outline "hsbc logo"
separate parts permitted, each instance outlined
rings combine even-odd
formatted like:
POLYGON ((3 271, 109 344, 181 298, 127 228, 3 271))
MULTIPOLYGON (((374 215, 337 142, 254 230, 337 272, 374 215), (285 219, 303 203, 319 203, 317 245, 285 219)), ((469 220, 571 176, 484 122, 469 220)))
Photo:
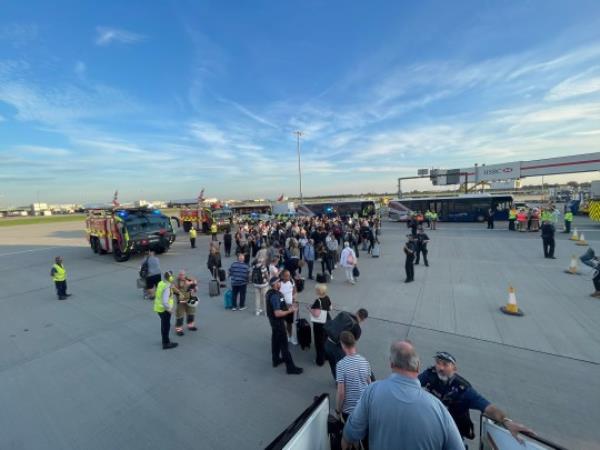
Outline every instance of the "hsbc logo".
POLYGON ((506 168, 494 169, 484 169, 483 174, 486 175, 492 175, 507 174, 513 172, 513 168, 509 167, 504 167, 506 168))

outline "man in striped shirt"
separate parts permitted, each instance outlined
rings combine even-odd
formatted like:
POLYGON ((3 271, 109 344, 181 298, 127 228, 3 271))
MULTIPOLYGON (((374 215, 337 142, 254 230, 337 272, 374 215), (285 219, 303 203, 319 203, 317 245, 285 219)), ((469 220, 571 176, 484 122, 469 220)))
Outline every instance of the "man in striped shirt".
POLYGON ((244 253, 239 253, 237 261, 233 262, 229 269, 229 275, 231 283, 233 304, 232 311, 236 311, 238 308, 238 293, 239 295, 239 310, 246 310, 245 302, 247 286, 249 279, 250 270, 248 264, 245 263, 245 257, 244 253))
POLYGON ((340 334, 340 342, 343 350, 346 356, 339 361, 336 366, 337 397, 336 408, 345 422, 354 409, 360 398, 362 393, 371 381, 371 367, 368 361, 362 356, 357 353, 356 346, 356 340, 353 334, 349 331, 345 331, 340 334))

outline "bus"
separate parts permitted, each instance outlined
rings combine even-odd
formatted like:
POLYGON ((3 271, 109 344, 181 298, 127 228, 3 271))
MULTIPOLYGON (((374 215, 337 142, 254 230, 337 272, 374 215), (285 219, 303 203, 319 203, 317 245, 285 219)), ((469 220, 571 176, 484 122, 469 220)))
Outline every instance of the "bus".
POLYGON ((297 206, 296 209, 299 215, 312 216, 334 216, 336 215, 353 217, 355 214, 361 217, 369 217, 376 214, 376 205, 374 201, 369 201, 358 200, 354 201, 338 201, 311 203, 307 203, 297 206))
POLYGON ((243 220, 252 220, 250 221, 266 220, 272 216, 272 208, 271 204, 260 203, 262 204, 240 204, 233 206, 229 206, 229 210, 230 210, 233 218, 238 221, 243 220))
POLYGON ((428 210, 437 212, 440 221, 455 222, 483 222, 487 218, 489 208, 495 210, 495 220, 507 220, 509 210, 512 206, 513 200, 512 196, 495 196, 488 194, 467 194, 462 196, 444 197, 412 198, 393 200, 389 202, 389 219, 395 221, 409 221, 412 212, 419 212, 424 213, 428 210))

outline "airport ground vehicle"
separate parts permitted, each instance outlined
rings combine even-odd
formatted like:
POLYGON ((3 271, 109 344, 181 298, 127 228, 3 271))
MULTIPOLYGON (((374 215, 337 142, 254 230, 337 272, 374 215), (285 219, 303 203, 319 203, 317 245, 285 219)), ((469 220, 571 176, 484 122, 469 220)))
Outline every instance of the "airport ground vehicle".
POLYGON ((336 215, 343 216, 352 216, 357 215, 361 217, 368 217, 374 215, 377 211, 375 202, 367 200, 357 200, 355 201, 337 201, 325 202, 307 203, 297 206, 296 210, 298 215, 311 216, 332 216, 336 215))
POLYGON ((209 233, 212 223, 215 222, 219 230, 222 231, 231 224, 231 219, 233 215, 231 209, 223 208, 216 209, 205 207, 190 207, 192 206, 180 209, 180 215, 179 219, 185 232, 189 232, 192 227, 194 227, 204 233, 209 233))
POLYGON ((251 204, 230 206, 230 209, 233 215, 237 217, 240 216, 249 216, 253 214, 259 215, 262 214, 266 214, 270 215, 274 213, 271 204, 262 204, 251 204))
POLYGON ((600 181, 592 181, 590 191, 590 198, 586 205, 590 219, 600 223, 600 181))
POLYGON ((411 198, 395 200, 389 202, 389 219, 396 221, 407 221, 411 212, 419 212, 423 213, 428 210, 437 212, 439 221, 460 222, 481 222, 485 220, 490 208, 495 210, 495 220, 508 220, 508 212, 513 202, 512 196, 495 196, 487 194, 468 194, 468 195, 449 197, 411 198))
POLYGON ((132 254, 143 252, 150 249, 160 253, 166 252, 175 240, 175 236, 169 218, 162 214, 159 209, 137 208, 93 209, 89 211, 86 220, 86 233, 90 246, 95 253, 112 253, 115 260, 119 262, 127 261, 132 254))

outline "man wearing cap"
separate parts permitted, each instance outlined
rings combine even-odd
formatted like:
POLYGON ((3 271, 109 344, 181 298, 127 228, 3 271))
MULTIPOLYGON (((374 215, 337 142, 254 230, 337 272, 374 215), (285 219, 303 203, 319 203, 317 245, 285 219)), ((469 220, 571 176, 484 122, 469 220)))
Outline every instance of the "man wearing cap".
POLYGON ((292 304, 289 308, 282 293, 280 291, 281 284, 280 279, 276 277, 272 277, 269 282, 270 288, 266 295, 266 304, 267 314, 272 330, 271 342, 273 367, 276 367, 282 363, 286 363, 287 374, 301 374, 303 369, 296 366, 293 361, 288 348, 288 342, 285 324, 285 317, 292 315, 298 310, 297 304, 292 304))
POLYGON ((52 266, 50 274, 54 282, 58 299, 59 300, 64 300, 72 294, 67 294, 67 284, 66 280, 67 274, 66 270, 63 264, 63 258, 60 256, 55 256, 55 264, 52 266))
POLYGON ((474 433, 473 425, 469 413, 469 409, 475 409, 499 423, 503 424, 512 435, 521 443, 518 433, 524 431, 533 433, 531 430, 520 424, 509 419, 505 413, 478 393, 467 380, 457 374, 456 360, 449 352, 438 352, 435 356, 435 365, 428 368, 419 375, 419 379, 423 388, 441 401, 448 409, 450 414, 454 420, 463 439, 474 439, 474 433))

